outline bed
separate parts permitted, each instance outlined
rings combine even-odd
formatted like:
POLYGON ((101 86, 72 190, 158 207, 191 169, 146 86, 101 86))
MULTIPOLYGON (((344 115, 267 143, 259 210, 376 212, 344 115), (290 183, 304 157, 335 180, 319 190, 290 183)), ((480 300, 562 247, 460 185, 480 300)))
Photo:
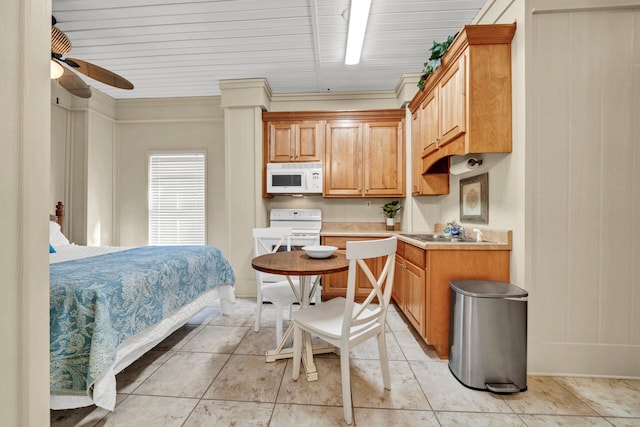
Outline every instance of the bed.
POLYGON ((234 273, 228 261, 217 247, 209 246, 152 246, 132 248, 112 247, 93 247, 71 244, 64 235, 63 206, 59 202, 55 216, 50 216, 50 353, 51 409, 70 409, 94 404, 108 410, 114 410, 116 398, 116 374, 121 371, 181 326, 202 309, 219 301, 223 313, 228 312, 234 300, 234 273))

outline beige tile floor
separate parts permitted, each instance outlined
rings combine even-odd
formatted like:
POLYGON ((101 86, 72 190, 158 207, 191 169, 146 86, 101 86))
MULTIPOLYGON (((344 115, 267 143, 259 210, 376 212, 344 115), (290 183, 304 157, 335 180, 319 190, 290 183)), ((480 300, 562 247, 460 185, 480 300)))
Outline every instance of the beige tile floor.
MULTIPOLYGON (((264 328, 258 333, 253 332, 255 299, 239 299, 230 315, 222 315, 217 306, 204 310, 145 356, 118 375, 118 403, 113 413, 94 407, 51 412, 51 426, 116 426, 157 427, 180 426, 343 426, 339 359, 334 355, 317 356, 316 360, 320 379, 309 384, 302 374, 297 382, 291 381, 291 360, 266 363, 263 354, 275 344, 274 310, 265 310, 264 328)), ((352 391, 355 425, 366 426, 640 426, 640 380, 620 380, 592 378, 528 376, 528 391, 512 395, 499 395, 467 389, 452 376, 445 361, 439 360, 431 349, 416 339, 399 312, 389 311, 387 341, 392 380, 391 391, 383 390, 375 339, 351 350, 352 391)))

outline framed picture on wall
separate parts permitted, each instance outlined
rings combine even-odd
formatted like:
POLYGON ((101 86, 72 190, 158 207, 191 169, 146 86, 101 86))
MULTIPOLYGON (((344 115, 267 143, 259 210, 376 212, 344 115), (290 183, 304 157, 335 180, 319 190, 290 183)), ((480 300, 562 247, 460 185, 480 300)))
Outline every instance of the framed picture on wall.
POLYGON ((489 209, 488 202, 488 173, 484 173, 476 176, 460 180, 460 221, 483 224, 488 224, 488 213, 489 209))

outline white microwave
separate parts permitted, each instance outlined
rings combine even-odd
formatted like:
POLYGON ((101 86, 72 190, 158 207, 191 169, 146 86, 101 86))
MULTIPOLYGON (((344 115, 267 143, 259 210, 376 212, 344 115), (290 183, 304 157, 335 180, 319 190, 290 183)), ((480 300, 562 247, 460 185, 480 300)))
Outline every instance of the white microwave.
POLYGON ((266 172, 267 186, 267 193, 274 194, 322 194, 323 182, 322 163, 318 162, 312 163, 268 163, 266 172))

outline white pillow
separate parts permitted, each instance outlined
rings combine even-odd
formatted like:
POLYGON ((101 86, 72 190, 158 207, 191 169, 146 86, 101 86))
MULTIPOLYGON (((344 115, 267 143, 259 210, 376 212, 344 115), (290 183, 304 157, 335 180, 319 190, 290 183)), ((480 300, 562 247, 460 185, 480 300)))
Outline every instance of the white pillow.
POLYGON ((57 222, 50 221, 50 244, 55 248, 59 246, 68 245, 70 244, 69 240, 67 239, 61 231, 60 226, 57 222))

